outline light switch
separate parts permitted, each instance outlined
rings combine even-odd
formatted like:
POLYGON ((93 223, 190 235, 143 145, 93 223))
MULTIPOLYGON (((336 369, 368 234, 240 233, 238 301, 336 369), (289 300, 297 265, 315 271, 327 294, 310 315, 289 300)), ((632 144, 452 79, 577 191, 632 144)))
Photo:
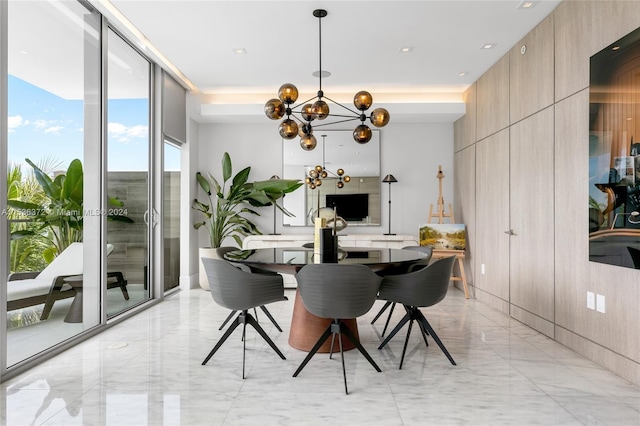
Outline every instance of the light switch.
POLYGON ((594 310, 595 308, 595 294, 592 292, 587 291, 587 308, 590 309, 594 310))
POLYGON ((596 308, 598 312, 605 313, 605 296, 603 295, 597 294, 596 303, 596 308))

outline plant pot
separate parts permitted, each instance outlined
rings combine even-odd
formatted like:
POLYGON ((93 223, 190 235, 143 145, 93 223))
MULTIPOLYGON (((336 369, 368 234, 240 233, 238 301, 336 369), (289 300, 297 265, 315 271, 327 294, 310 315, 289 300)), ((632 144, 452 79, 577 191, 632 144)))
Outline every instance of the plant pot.
POLYGON ((204 269, 204 265, 201 259, 203 258, 209 258, 218 259, 219 257, 217 254, 217 248, 207 247, 200 247, 199 250, 199 283, 202 288, 206 290, 210 290, 210 287, 206 272, 204 269))

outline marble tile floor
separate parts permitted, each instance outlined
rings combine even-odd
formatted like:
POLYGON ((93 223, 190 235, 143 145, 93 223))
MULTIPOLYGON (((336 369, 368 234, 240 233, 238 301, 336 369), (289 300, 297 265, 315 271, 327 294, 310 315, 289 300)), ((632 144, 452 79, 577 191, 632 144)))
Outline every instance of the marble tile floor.
MULTIPOLYGON (((288 359, 282 361, 250 327, 246 337, 247 379, 241 379, 242 357, 241 333, 237 330, 205 367, 200 364, 223 333, 217 329, 229 311, 216 305, 207 291, 197 290, 179 292, 161 303, 0 385, 0 425, 457 425, 640 425, 640 388, 603 369, 535 331, 475 300, 466 300, 461 291, 453 288, 441 303, 423 311, 458 365, 453 367, 430 337, 430 347, 426 348, 416 327, 413 331, 403 369, 397 370, 405 333, 398 336, 383 350, 377 349, 384 320, 369 324, 382 302, 358 320, 361 341, 383 370, 378 374, 356 350, 346 352, 345 357, 350 394, 345 396, 339 355, 330 360, 327 354, 316 355, 296 379, 291 376, 306 354, 290 347, 287 342, 294 297, 293 290, 286 290, 290 300, 268 305, 284 331, 280 334, 259 311, 259 320, 288 359)), ((402 313, 397 308, 393 319, 399 320, 402 313)))
MULTIPOLYGON (((7 339, 7 365, 13 365, 40 352, 45 349, 76 335, 95 324, 68 323, 64 321, 74 298, 67 298, 55 302, 48 318, 41 321, 40 318, 44 305, 38 305, 8 312, 7 317, 8 330, 7 339)), ((108 315, 123 311, 142 302, 148 297, 142 285, 132 284, 128 286, 129 299, 125 301, 119 288, 114 288, 107 291, 107 309, 108 315)))

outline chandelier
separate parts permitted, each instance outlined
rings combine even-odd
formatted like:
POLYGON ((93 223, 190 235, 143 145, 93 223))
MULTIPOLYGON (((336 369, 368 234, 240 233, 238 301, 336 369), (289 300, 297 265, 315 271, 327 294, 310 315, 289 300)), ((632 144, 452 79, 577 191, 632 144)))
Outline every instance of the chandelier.
POLYGON ((372 95, 366 91, 361 91, 355 94, 353 102, 356 110, 343 105, 325 96, 322 87, 322 43, 321 22, 322 18, 327 16, 327 11, 322 9, 313 10, 313 16, 318 18, 319 38, 319 89, 316 96, 303 102, 295 104, 298 98, 298 89, 293 84, 287 83, 282 85, 278 91, 278 98, 273 98, 266 102, 264 109, 266 116, 275 121, 287 116, 279 125, 279 132, 282 138, 289 140, 299 135, 301 148, 308 151, 315 149, 318 141, 313 134, 314 128, 324 126, 357 120, 361 122, 352 133, 355 141, 361 144, 367 143, 372 138, 372 130, 364 123, 368 118, 375 127, 383 127, 389 122, 390 116, 388 111, 384 108, 375 108, 368 117, 365 113, 373 104, 372 95), (325 99, 351 113, 348 115, 331 113, 329 105, 325 99), (340 120, 321 124, 312 124, 315 120, 322 121, 328 117, 338 117, 340 120))
POLYGON ((323 148, 323 160, 322 165, 317 165, 313 168, 310 169, 305 179, 305 183, 313 190, 322 185, 322 179, 328 178, 330 174, 337 178, 336 186, 340 189, 344 187, 344 184, 350 182, 350 176, 346 175, 342 168, 337 169, 336 173, 330 172, 325 166, 325 139, 327 135, 322 135, 323 148))

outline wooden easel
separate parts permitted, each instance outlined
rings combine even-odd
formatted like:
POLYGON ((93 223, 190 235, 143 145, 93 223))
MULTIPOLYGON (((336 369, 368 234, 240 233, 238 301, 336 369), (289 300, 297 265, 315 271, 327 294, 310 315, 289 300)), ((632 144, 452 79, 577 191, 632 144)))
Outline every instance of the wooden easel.
MULTIPOLYGON (((465 250, 433 250, 432 258, 437 259, 451 256, 455 256, 457 261, 460 273, 460 276, 455 276, 452 271, 451 281, 462 281, 465 298, 469 299, 469 293, 464 266, 465 250)), ((440 165, 436 176, 439 182, 439 193, 437 205, 437 213, 433 215, 433 204, 430 205, 428 220, 430 224, 433 218, 437 218, 439 224, 444 224, 444 218, 450 218, 451 223, 455 223, 452 206, 452 204, 448 204, 449 210, 448 214, 445 211, 444 199, 442 193, 442 180, 445 176, 440 165)))
POLYGON ((439 186, 439 194, 437 204, 437 213, 433 215, 433 204, 430 205, 428 219, 428 223, 431 223, 433 218, 438 218, 438 224, 444 224, 444 218, 447 217, 451 219, 451 223, 455 223, 455 221, 453 213, 452 204, 449 204, 449 213, 445 213, 444 200, 442 190, 442 179, 445 177, 442 168, 439 164, 438 172, 436 176, 438 180, 439 186))

